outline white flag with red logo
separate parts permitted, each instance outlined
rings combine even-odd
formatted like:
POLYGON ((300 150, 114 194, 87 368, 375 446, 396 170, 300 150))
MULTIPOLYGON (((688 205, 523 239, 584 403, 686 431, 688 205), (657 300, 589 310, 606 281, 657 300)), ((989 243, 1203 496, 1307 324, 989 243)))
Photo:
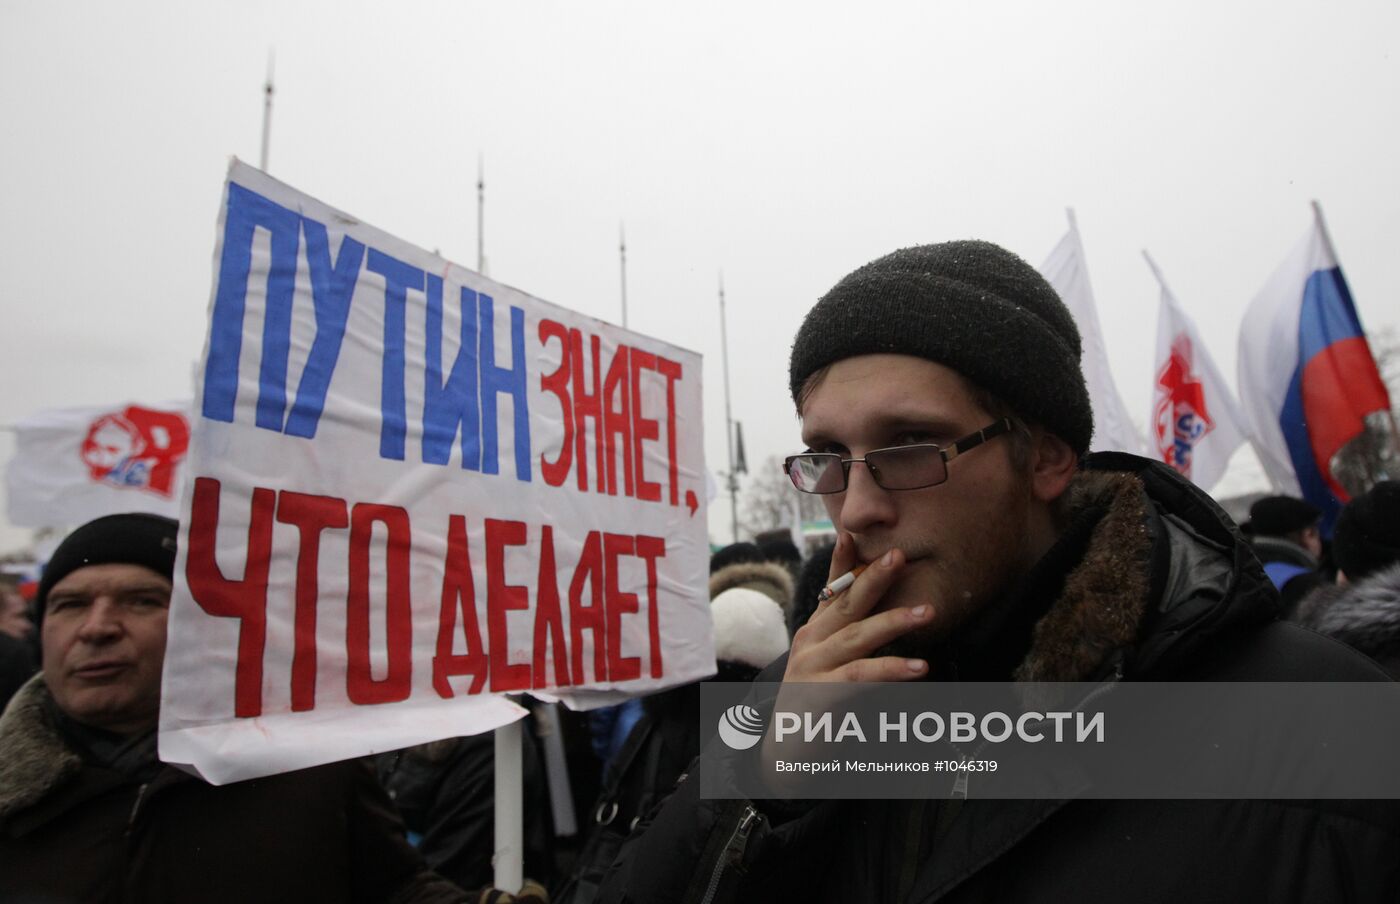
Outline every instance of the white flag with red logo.
POLYGON ((1139 454, 1144 452, 1144 444, 1117 389, 1108 362, 1081 242, 1073 212, 1068 212, 1070 229, 1040 268, 1040 272, 1052 286, 1071 312, 1080 332, 1082 349, 1081 363, 1094 415, 1094 428, 1091 449, 1124 451, 1139 454))
POLYGON ((180 496, 184 483, 183 466, 189 443, 188 402, 150 406, 123 404, 104 407, 58 409, 39 412, 16 425, 16 452, 7 469, 7 516, 13 525, 27 527, 74 527, 103 515, 138 511, 178 517, 180 496))
POLYGON ((1246 431, 1237 404, 1192 322, 1180 307, 1152 259, 1143 252, 1161 287, 1161 293, 1154 374, 1154 392, 1150 436, 1153 454, 1208 492, 1223 475, 1233 453, 1246 441, 1246 431))

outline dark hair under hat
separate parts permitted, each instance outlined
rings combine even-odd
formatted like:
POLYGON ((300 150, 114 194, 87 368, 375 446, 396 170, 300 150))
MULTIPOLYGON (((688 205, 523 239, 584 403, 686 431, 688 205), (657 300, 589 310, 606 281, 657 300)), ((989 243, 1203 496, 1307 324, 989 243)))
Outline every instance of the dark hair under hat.
POLYGON ((1317 524, 1321 516, 1321 510, 1300 498, 1284 495, 1264 497, 1253 503, 1250 508, 1249 533, 1255 536, 1282 537, 1317 524))
POLYGON ((1333 541, 1333 558, 1340 569, 1352 583, 1373 572, 1400 561, 1400 482, 1386 481, 1377 484, 1366 493, 1351 500, 1343 509, 1336 524, 1333 541))
POLYGON ((790 390, 796 403, 807 380, 820 369, 845 358, 878 353, 908 354, 943 364, 1006 401, 1018 414, 1053 431, 1081 454, 1087 451, 1093 429, 1092 409, 1080 365, 1081 339, 1072 316, 1049 283, 1023 259, 996 245, 981 241, 960 241, 902 249, 871 262, 844 277, 811 309, 795 337, 790 360, 790 390))
POLYGON ((179 522, 166 517, 144 513, 126 513, 106 516, 94 520, 76 529, 62 541, 45 566, 36 596, 39 618, 43 615, 49 593, 56 584, 69 574, 83 567, 102 564, 134 564, 144 566, 168 579, 173 579, 179 522))

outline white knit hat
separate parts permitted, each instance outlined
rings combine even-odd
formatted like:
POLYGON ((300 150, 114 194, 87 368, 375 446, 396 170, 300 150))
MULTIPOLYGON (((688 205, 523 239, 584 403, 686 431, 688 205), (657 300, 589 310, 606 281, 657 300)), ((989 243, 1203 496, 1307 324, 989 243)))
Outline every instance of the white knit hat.
POLYGON ((762 669, 788 649, 789 640, 782 608, 768 596, 758 591, 740 587, 727 590, 716 596, 711 603, 714 628, 716 661, 738 663, 762 669))

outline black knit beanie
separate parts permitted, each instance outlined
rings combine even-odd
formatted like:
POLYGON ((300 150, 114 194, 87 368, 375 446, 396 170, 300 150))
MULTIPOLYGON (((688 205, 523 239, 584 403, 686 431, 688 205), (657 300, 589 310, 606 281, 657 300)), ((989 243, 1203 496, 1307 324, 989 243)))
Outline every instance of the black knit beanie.
POLYGON ((822 368, 845 358, 876 353, 906 354, 943 364, 1006 401, 1017 414, 1054 432, 1081 455, 1087 451, 1093 429, 1092 409, 1080 366, 1081 340, 1073 318, 1050 284, 1024 260, 997 245, 981 241, 960 241, 902 249, 864 265, 841 280, 810 310, 794 341, 790 361, 790 390, 796 403, 807 378, 822 368))
POLYGON ((173 579, 179 522, 166 517, 143 513, 126 513, 106 516, 94 520, 76 529, 62 541, 45 566, 36 597, 38 618, 42 619, 49 592, 64 577, 82 567, 103 564, 134 564, 144 566, 168 579, 173 579))
POLYGON ((1332 551, 1337 566, 1352 583, 1370 574, 1400 561, 1400 482, 1386 481, 1377 484, 1366 493, 1351 500, 1342 511, 1335 526, 1332 551))

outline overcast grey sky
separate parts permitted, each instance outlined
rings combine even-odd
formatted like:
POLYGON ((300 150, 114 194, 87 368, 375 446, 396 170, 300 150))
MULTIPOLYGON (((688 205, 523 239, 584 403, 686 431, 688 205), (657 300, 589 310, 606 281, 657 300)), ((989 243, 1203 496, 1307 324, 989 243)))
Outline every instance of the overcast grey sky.
MULTIPOLYGON (((1065 207, 1076 209, 1118 388, 1141 424, 1147 421, 1158 290, 1139 252, 1149 248, 1225 372, 1233 377, 1237 328, 1247 302, 1309 224, 1308 199, 1320 199, 1366 328, 1400 326, 1400 124, 1400 76, 1393 50, 1400 12, 1395 2, 924 2, 920 3, 340 2, 63 3, 9 0, 0 5, 0 183, 1 425, 45 408, 188 397, 205 330, 218 202, 230 154, 258 163, 267 54, 276 50, 276 93, 269 172, 290 185, 409 241, 474 267, 476 157, 485 158, 487 271, 493 278, 590 315, 619 322, 618 225, 627 223, 630 327, 704 353, 709 467, 723 467, 725 452, 716 280, 722 268, 728 297, 734 416, 743 422, 750 463, 799 449, 784 377, 789 340, 810 303, 852 267, 903 245, 967 237, 996 240, 1038 265, 1066 230, 1065 207)), ((1220 490, 1260 488, 1258 471, 1242 465, 1220 490)), ((728 507, 714 502, 712 539, 727 541, 728 507)), ((28 534, 0 523, 0 550, 18 546, 28 534)), ((9 459, 13 437, 0 433, 0 458, 9 459)))

